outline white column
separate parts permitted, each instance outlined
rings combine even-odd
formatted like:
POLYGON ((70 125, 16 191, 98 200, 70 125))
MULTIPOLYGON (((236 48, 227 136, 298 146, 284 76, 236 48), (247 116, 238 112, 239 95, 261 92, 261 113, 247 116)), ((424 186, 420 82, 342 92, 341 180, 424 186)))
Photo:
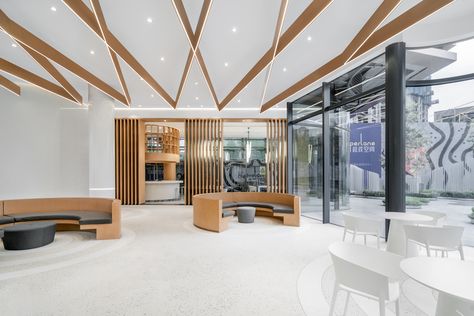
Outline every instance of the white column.
POLYGON ((107 197, 111 198, 115 197, 115 170, 114 166, 115 162, 114 155, 114 103, 113 99, 97 89, 89 85, 88 91, 89 111, 89 196, 102 197, 107 197))

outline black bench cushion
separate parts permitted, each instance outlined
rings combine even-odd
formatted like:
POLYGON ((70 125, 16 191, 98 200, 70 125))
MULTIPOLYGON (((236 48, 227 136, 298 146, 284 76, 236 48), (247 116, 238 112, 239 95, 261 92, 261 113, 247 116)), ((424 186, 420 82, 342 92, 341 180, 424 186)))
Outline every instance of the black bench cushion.
POLYGON ((293 208, 287 205, 279 204, 272 203, 273 208, 273 212, 278 213, 293 214, 294 212, 293 208))
POLYGON ((37 212, 33 213, 11 214, 16 222, 33 221, 42 220, 78 220, 80 225, 93 224, 107 224, 112 223, 111 213, 96 211, 63 211, 59 212, 37 212))
POLYGON ((268 208, 273 210, 273 212, 278 213, 293 214, 293 210, 294 209, 289 206, 281 204, 272 203, 258 202, 239 202, 239 206, 250 206, 260 208, 268 208))
POLYGON ((239 206, 237 202, 223 202, 222 207, 223 209, 228 208, 234 208, 239 206))
POLYGON ((270 203, 262 202, 244 201, 242 202, 238 202, 238 206, 240 207, 242 206, 246 206, 260 208, 267 208, 272 209, 272 204, 270 203))
POLYGON ((222 217, 230 217, 234 216, 234 211, 224 210, 222 212, 222 217))
POLYGON ((0 225, 9 224, 14 222, 14 218, 10 216, 0 216, 0 225))

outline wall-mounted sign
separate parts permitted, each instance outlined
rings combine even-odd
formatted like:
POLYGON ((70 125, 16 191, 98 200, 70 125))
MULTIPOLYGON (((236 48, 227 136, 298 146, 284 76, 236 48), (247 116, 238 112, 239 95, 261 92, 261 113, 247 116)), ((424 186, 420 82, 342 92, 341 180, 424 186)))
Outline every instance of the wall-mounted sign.
POLYGON ((354 123, 350 125, 350 164, 354 165, 364 170, 376 173, 380 176, 381 174, 381 127, 380 123, 354 123))

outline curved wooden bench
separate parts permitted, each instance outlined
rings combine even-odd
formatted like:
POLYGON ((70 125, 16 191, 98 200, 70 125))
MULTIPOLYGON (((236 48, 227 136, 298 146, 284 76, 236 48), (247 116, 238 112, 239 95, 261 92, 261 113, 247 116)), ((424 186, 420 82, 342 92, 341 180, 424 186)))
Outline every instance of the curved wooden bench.
POLYGON ((121 200, 102 198, 85 198, 50 198, 10 200, 0 201, 0 227, 11 225, 15 223, 35 221, 52 221, 56 222, 58 230, 77 230, 94 231, 96 234, 96 239, 116 239, 120 238, 121 232, 121 200))
POLYGON ((217 193, 200 194, 193 196, 193 222, 195 226, 209 231, 220 232, 228 229, 228 223, 232 218, 233 213, 228 212, 240 206, 251 206, 256 207, 256 216, 269 216, 282 219, 284 225, 295 226, 300 226, 300 197, 289 194, 265 192, 221 192, 217 193))

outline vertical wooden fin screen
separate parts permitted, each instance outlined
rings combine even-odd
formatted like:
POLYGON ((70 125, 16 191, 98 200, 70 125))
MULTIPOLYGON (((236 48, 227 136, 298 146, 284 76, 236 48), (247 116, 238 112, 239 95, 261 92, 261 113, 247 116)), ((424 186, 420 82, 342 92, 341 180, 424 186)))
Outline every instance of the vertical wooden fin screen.
POLYGON ((287 175, 287 119, 269 119, 267 122, 267 146, 266 150, 267 162, 267 191, 269 192, 286 193, 287 175))
POLYGON ((217 192, 221 192, 223 188, 223 140, 222 135, 223 123, 223 119, 187 119, 185 122, 185 179, 184 183, 185 193, 185 203, 188 205, 192 204, 192 196, 197 194, 217 192))
POLYGON ((144 127, 142 122, 137 119, 115 119, 115 186, 116 198, 121 200, 123 205, 134 205, 144 203, 144 174, 145 170, 144 161, 144 127))

